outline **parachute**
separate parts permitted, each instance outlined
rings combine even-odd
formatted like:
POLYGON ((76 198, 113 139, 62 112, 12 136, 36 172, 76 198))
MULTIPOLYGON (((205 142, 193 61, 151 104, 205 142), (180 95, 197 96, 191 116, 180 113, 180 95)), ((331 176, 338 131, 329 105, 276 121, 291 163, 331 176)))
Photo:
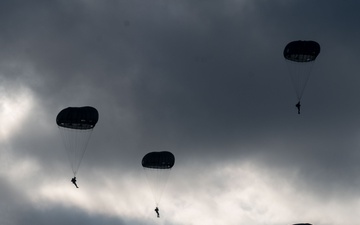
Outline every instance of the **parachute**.
POLYGON ((295 89, 298 100, 299 102, 303 95, 304 90, 306 86, 314 63, 316 59, 320 52, 320 46, 317 42, 313 41, 302 41, 294 41, 287 44, 283 52, 283 55, 287 62, 293 85, 295 89))
POLYGON ((99 116, 98 112, 95 108, 88 106, 83 107, 69 107, 64 109, 60 111, 56 118, 56 122, 59 128, 70 162, 72 170, 75 177, 77 173, 83 157, 85 153, 87 146, 89 140, 92 132, 95 126, 98 121, 99 116))
POLYGON ((175 157, 171 152, 165 151, 159 152, 152 152, 148 153, 143 157, 142 161, 142 165, 144 169, 149 185, 155 200, 156 206, 160 205, 159 204, 169 176, 171 171, 171 169, 174 165, 175 161, 175 157))

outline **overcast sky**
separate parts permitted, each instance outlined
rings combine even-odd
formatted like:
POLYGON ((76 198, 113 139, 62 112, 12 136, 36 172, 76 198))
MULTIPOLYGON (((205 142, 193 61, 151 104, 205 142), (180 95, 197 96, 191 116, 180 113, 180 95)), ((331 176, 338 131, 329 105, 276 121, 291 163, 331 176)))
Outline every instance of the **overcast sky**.
POLYGON ((310 223, 314 225, 333 225, 358 224, 360 205, 360 108, 359 99, 360 71, 359 56, 360 46, 360 1, 260 0, 77 0, 70 1, 40 0, 3 0, 0 4, 0 222, 5 225, 52 224, 105 225, 150 225, 155 224, 178 225, 287 225, 298 223, 310 223), (77 176, 79 190, 70 181, 73 175, 55 119, 60 110, 68 106, 94 106, 99 112, 99 121, 93 132, 77 176), (321 51, 314 64, 301 102, 302 106, 300 116, 295 107, 297 100, 283 53, 286 44, 296 40, 315 40, 321 45, 321 51), (141 159, 148 151, 172 151, 176 160, 159 205, 161 217, 157 219, 154 210, 156 205, 141 165, 141 159))

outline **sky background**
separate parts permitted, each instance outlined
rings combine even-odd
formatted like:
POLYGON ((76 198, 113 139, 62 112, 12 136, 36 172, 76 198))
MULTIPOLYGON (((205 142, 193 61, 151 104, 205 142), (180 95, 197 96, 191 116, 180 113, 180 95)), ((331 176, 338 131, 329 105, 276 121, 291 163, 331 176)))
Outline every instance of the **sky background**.
POLYGON ((39 0, 0 0, 0 222, 5 225, 49 224, 110 225, 143 225, 147 224, 184 225, 287 225, 304 222, 316 225, 358 224, 360 207, 360 107, 359 100, 360 2, 355 0, 344 1, 276 0, 77 0, 70 1, 39 0), (69 181, 73 175, 55 119, 59 111, 69 106, 87 106, 96 107, 100 115, 77 175, 79 190, 69 181), (283 54, 284 45, 293 40, 315 40, 321 45, 321 51, 314 65, 302 99, 301 115, 297 114, 295 106, 297 99, 283 54), (159 206, 161 218, 156 218, 154 201, 141 164, 142 157, 150 151, 172 151, 176 160, 159 206))

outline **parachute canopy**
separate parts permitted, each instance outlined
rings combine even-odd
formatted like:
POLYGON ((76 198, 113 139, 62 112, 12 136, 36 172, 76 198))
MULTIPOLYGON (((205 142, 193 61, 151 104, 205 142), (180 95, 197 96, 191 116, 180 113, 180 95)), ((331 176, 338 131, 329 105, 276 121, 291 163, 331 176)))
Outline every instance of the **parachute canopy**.
POLYGON ((69 107, 62 110, 57 114, 56 122, 59 128, 69 159, 74 176, 76 176, 78 170, 87 148, 87 145, 92 133, 93 129, 98 121, 99 117, 98 111, 94 108, 89 106, 83 107, 69 107))
POLYGON ((146 168, 159 169, 170 169, 174 166, 175 160, 175 159, 174 155, 170 152, 166 151, 161 151, 163 152, 151 152, 145 155, 142 160, 142 166, 146 168))
POLYGON ((146 175, 148 183, 153 194, 154 199, 157 206, 158 206, 161 200, 163 192, 167 183, 171 170, 175 163, 175 159, 174 155, 170 152, 166 151, 162 151, 160 152, 152 152, 148 153, 143 157, 142 161, 142 165, 146 175))
POLYGON ((320 52, 320 46, 317 42, 313 41, 302 41, 298 40, 300 41, 294 41, 287 44, 284 50, 283 54, 285 58, 285 59, 296 62, 307 62, 314 61, 319 54, 320 52))
POLYGON ((283 51, 283 55, 287 63, 293 85, 297 96, 299 102, 302 97, 309 78, 314 63, 316 59, 320 52, 320 46, 317 42, 313 41, 302 41, 293 41, 287 44, 283 51))
POLYGON ((66 128, 75 129, 93 129, 98 121, 99 116, 98 112, 95 108, 88 106, 84 106, 86 107, 69 107, 64 109, 57 115, 56 122, 58 126, 66 128))

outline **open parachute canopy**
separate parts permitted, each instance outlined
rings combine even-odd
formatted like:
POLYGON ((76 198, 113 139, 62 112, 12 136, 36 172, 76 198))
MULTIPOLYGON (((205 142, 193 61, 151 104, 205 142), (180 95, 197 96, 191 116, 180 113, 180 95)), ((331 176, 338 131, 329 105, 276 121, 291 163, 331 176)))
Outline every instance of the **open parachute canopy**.
POLYGON ((288 66, 289 72, 299 102, 301 100, 306 86, 309 79, 312 68, 315 61, 320 52, 320 46, 317 42, 313 41, 302 41, 292 41, 286 45, 283 51, 283 55, 285 59, 288 66))
POLYGON ((60 112, 57 116, 56 121, 58 126, 66 128, 75 129, 93 129, 96 124, 98 121, 99 116, 98 112, 95 108, 88 106, 84 106, 86 107, 69 107, 62 110, 60 112))
POLYGON ((159 169, 170 169, 174 166, 175 160, 175 159, 174 155, 170 152, 166 151, 161 151, 163 152, 151 152, 145 155, 142 160, 142 166, 146 168, 159 169))
POLYGON ((160 202, 161 198, 169 177, 171 169, 174 165, 175 161, 175 157, 171 152, 165 151, 159 152, 152 152, 148 153, 143 157, 142 161, 142 165, 144 169, 150 189, 152 192, 156 205, 158 206, 160 202))
POLYGON ((285 58, 285 59, 296 62, 307 62, 314 61, 319 54, 320 52, 320 46, 317 42, 313 41, 302 41, 298 40, 300 41, 293 41, 287 44, 284 50, 283 54, 285 58))
POLYGON ((64 109, 59 112, 56 118, 56 122, 59 128, 64 144, 67 154, 69 158, 72 170, 75 176, 76 176, 78 169, 86 151, 89 140, 93 130, 95 126, 98 121, 99 117, 98 111, 94 108, 89 106, 85 106, 83 107, 69 107, 64 109))

